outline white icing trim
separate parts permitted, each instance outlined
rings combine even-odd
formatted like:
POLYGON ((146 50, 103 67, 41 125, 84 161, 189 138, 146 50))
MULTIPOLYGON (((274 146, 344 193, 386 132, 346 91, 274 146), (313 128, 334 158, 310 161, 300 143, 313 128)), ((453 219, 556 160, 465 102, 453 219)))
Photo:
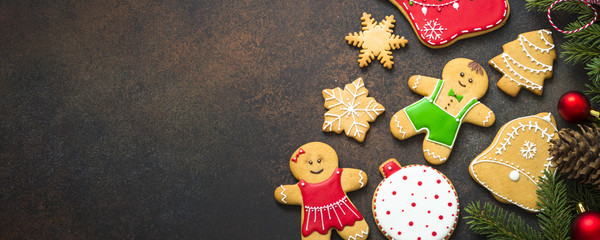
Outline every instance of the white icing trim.
POLYGON ((551 66, 546 66, 542 69, 534 69, 526 66, 517 61, 509 55, 505 53, 502 53, 501 55, 507 65, 509 64, 508 61, 509 60, 519 67, 531 72, 532 73, 545 73, 549 71, 552 71, 553 67, 551 66))
MULTIPOLYGON (((535 88, 526 84, 524 84, 514 79, 510 76, 492 60, 490 60, 490 62, 495 68, 496 69, 502 73, 506 77, 511 81, 515 83, 520 86, 522 86, 529 89, 533 89, 534 90, 539 88, 535 88)), ((541 85, 539 89, 540 91, 541 89, 541 85)))
POLYGON ((347 240, 355 240, 361 238, 366 238, 368 236, 369 230, 368 225, 365 231, 361 230, 361 232, 359 233, 357 233, 353 236, 349 236, 347 240))
POLYGON ((285 198, 288 196, 283 193, 286 191, 286 190, 284 186, 282 185, 281 184, 282 191, 280 193, 283 197, 282 196, 281 200, 283 203, 287 203, 287 201, 285 201, 285 198))
POLYGON ((492 115, 493 111, 489 111, 488 114, 488 115, 484 120, 482 125, 485 126, 486 126, 486 124, 489 120, 491 117, 491 113, 492 115))
MULTIPOLYGON (((519 36, 518 40, 523 50, 532 62, 536 63, 536 65, 540 65, 545 67, 549 67, 549 66, 539 61, 532 56, 529 52, 524 44, 523 39, 529 43, 529 47, 530 46, 534 47, 535 50, 541 49, 534 45, 526 39, 523 35, 519 35, 519 36)), ((547 52, 548 52, 553 49, 553 48, 554 47, 546 49, 540 50, 543 54, 545 50, 547 52)))
MULTIPOLYGON (((420 236, 424 239, 448 239, 454 231, 459 218, 460 210, 460 203, 456 190, 448 178, 439 171, 429 166, 417 164, 402 167, 397 171, 383 179, 375 190, 372 202, 372 209, 376 224, 381 231, 388 239, 407 239, 407 237, 415 237, 409 239, 415 239, 417 234, 422 233, 418 229, 427 229, 426 235, 420 236), (404 197, 415 198, 416 208, 412 209, 403 208, 398 204, 411 203, 404 197), (386 210, 391 210, 393 215, 399 209, 407 210, 400 216, 395 215, 387 216, 386 210), (417 178, 423 181, 422 189, 415 190, 417 178), (433 204, 436 200, 432 199, 434 194, 439 194, 439 201, 442 201, 441 205, 433 204), (415 221, 414 226, 410 227, 411 231, 403 231, 408 228, 407 221, 415 221), (408 182, 404 183, 402 176, 408 176, 408 182), (432 231, 436 231, 438 235, 434 237, 430 236, 432 231), (402 231, 402 236, 398 238, 396 231, 402 231), (435 179, 441 180, 440 184, 433 183, 435 179), (453 204, 451 208, 446 205, 447 201, 453 204), (431 210, 431 215, 424 211, 427 210, 431 210), (389 190, 397 191, 396 195, 389 190), (438 219, 441 214, 444 220, 438 219), (427 174, 422 171, 427 169, 427 174), (393 226, 393 231, 388 228, 393 226), (420 218, 414 220, 408 218, 420 218), (432 183, 435 185, 428 185, 428 183, 432 183), (414 192, 414 196, 409 193, 414 192)), ((386 160, 382 165, 387 164, 386 160)))
POLYGON ((440 4, 436 4, 422 3, 415 0, 412 0, 412 2, 418 5, 426 7, 444 7, 450 5, 454 3, 456 3, 460 0, 455 0, 445 3, 440 4))
POLYGON ((400 125, 400 121, 399 121, 397 116, 395 114, 394 118, 394 122, 395 121, 398 128, 399 128, 398 132, 402 134, 402 138, 404 139, 406 132, 402 131, 403 126, 400 125))
POLYGON ((349 128, 345 131, 347 136, 350 136, 353 128, 355 129, 352 137, 360 138, 361 134, 365 134, 366 131, 360 130, 359 127, 368 128, 368 124, 364 124, 357 121, 360 116, 359 112, 363 112, 370 117, 372 123, 376 117, 384 111, 384 109, 378 109, 379 106, 372 98, 365 108, 355 108, 361 104, 361 103, 355 100, 360 96, 368 94, 368 90, 358 92, 365 85, 361 77, 351 83, 355 88, 353 92, 347 86, 343 89, 352 95, 352 99, 347 99, 348 103, 344 102, 344 100, 340 98, 343 96, 341 88, 332 89, 327 89, 322 92, 328 95, 325 99, 325 101, 334 100, 338 102, 330 106, 326 109, 332 109, 340 105, 345 106, 341 109, 345 111, 341 114, 332 114, 328 112, 324 113, 326 117, 334 117, 334 119, 330 121, 325 121, 322 130, 333 131, 333 126, 336 121, 338 122, 338 127, 337 131, 341 131, 342 121, 342 116, 347 118, 352 117, 352 123, 349 128), (338 90, 339 98, 334 94, 336 89, 338 90))
POLYGON ((419 83, 419 81, 421 77, 421 75, 417 75, 417 79, 416 77, 415 82, 412 88, 412 89, 416 89, 419 83))
MULTIPOLYGON (((462 126, 462 121, 471 109, 481 103, 476 99, 475 97, 468 101, 475 99, 477 100, 477 102, 470 106, 460 120, 455 115, 451 114, 447 111, 436 104, 435 103, 435 102, 440 95, 441 91, 442 87, 443 89, 444 80, 442 80, 438 79, 438 81, 442 81, 442 82, 439 88, 440 88, 440 92, 438 92, 438 94, 435 99, 431 99, 430 96, 423 97, 428 101, 432 102, 437 107, 451 116, 453 116, 456 120, 456 121, 460 123, 456 131, 452 145, 449 145, 435 141, 427 139, 427 141, 428 141, 440 144, 447 147, 452 148, 454 143, 456 140, 459 131, 461 126, 462 126)), ((416 128, 406 113, 406 111, 404 111, 409 123, 410 123, 414 130, 416 132, 420 133, 424 131, 427 132, 427 136, 429 134, 429 130, 426 126, 420 129, 416 129, 416 128)), ((404 108, 403 110, 420 102, 422 100, 419 100, 404 108)))
MULTIPOLYGON (((322 229, 325 230, 324 225, 323 216, 323 212, 327 211, 328 217, 331 221, 331 210, 335 215, 341 227, 342 224, 337 211, 338 208, 344 216, 347 213, 343 209, 344 206, 352 213, 358 218, 360 218, 360 216, 356 214, 348 204, 347 195, 338 200, 337 202, 322 206, 304 206, 305 212, 307 212, 306 222, 310 221, 311 212, 314 212, 313 222, 316 222, 317 214, 321 214, 320 215, 322 225, 322 229)), ((306 231, 308 231, 308 224, 306 224, 306 231)))
POLYGON ((433 151, 432 153, 429 149, 424 149, 423 152, 428 154, 429 156, 433 156, 434 159, 439 159, 439 161, 443 163, 444 162, 448 159, 446 158, 441 158, 441 156, 440 155, 436 155, 433 151))
POLYGON ((361 170, 360 169, 359 174, 360 178, 358 182, 361 184, 361 189, 364 185, 365 184, 361 181, 365 179, 364 178, 362 175, 363 171, 361 170))
POLYGON ((542 90, 542 86, 535 83, 524 77, 515 71, 508 62, 504 59, 506 66, 511 73, 515 76, 522 80, 523 80, 527 83, 531 84, 531 86, 529 86, 529 88, 542 90))
POLYGON ((544 41, 547 46, 555 47, 555 45, 549 42, 546 38, 543 33, 545 33, 549 35, 552 35, 552 32, 544 29, 540 30, 537 32, 540 33, 540 39, 544 41))
MULTIPOLYGON (((534 212, 538 212, 540 210, 526 207, 521 204, 515 202, 509 198, 499 194, 494 191, 480 180, 477 175, 473 167, 476 164, 480 162, 487 161, 493 162, 507 166, 513 169, 517 170, 531 180, 537 185, 538 180, 532 180, 536 177, 532 175, 523 169, 519 169, 519 166, 513 167, 515 163, 508 165, 508 161, 502 162, 502 160, 497 161, 497 159, 485 159, 481 160, 477 158, 471 162, 469 169, 476 181, 485 188, 496 196, 503 199, 524 209, 534 212)), ((520 127, 513 127, 511 132, 507 134, 506 142, 504 144, 501 148, 496 148, 498 151, 494 154, 501 155, 501 149, 506 150, 505 146, 509 142, 511 138, 514 139, 514 135, 518 135, 517 130, 522 129, 525 131, 525 127, 528 127, 530 131, 533 127, 535 133, 537 133, 539 129, 543 139, 544 136, 548 138, 547 141, 549 142, 555 134, 547 134, 547 128, 543 130, 537 124, 531 124, 531 120, 527 125, 524 125, 519 122, 520 127)), ((513 120, 512 120, 503 126, 498 132, 498 136, 490 146, 496 146, 500 140, 507 126, 509 126, 511 122, 516 121, 527 118, 537 118, 544 120, 543 118, 535 115, 518 118, 513 120)), ((551 161, 554 158, 550 157, 546 159, 548 160, 547 164, 545 164, 546 170, 549 170, 549 167, 553 167, 551 161)), ((489 153, 492 148, 488 148, 487 150, 477 156, 483 156, 489 153)), ((555 132, 558 131, 554 125, 550 121, 550 124, 555 132)))

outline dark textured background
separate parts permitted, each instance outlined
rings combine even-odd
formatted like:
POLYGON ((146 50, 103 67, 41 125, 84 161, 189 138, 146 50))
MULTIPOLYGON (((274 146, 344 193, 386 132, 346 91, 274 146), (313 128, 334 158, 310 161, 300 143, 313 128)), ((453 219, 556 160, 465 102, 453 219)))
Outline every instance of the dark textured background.
MULTIPOLYGON (((546 82, 543 97, 524 91, 513 99, 494 86, 501 75, 485 62, 501 53, 502 44, 516 39, 518 33, 550 27, 545 14, 526 11, 522 0, 511 0, 511 14, 505 26, 491 33, 461 41, 445 49, 433 50, 423 46, 399 11, 386 0, 352 1, 275 1, 271 0, 239 1, 128 1, 124 0, 84 1, 0 1, 0 239, 298 239, 300 234, 300 207, 279 205, 272 196, 277 185, 296 183, 289 170, 288 159, 297 147, 311 141, 324 141, 337 149, 341 166, 363 169, 370 177, 368 186, 348 195, 370 224, 370 239, 384 239, 371 217, 371 200, 374 189, 382 179, 376 168, 388 158, 398 158, 401 164, 425 164, 421 151, 422 135, 400 142, 389 133, 389 122, 395 112, 421 97, 409 91, 406 81, 414 73, 440 78, 443 65, 452 58, 465 57, 481 62, 490 78, 490 90, 481 101, 496 112, 497 123, 488 129, 464 124, 449 162, 435 168, 448 176, 456 187, 463 207, 472 201, 479 200, 499 205, 535 224, 535 216, 515 207, 497 203, 486 190, 471 179, 467 169, 469 162, 490 144, 498 129, 511 119, 544 111, 553 112, 560 128, 568 126, 557 116, 556 101, 567 90, 583 90, 586 76, 581 66, 571 66, 560 60, 555 61, 555 76, 546 82), (321 89, 341 87, 358 77, 363 77, 371 95, 388 110, 373 123, 363 145, 343 135, 321 132, 324 110, 321 89), (393 70, 384 69, 377 61, 362 70, 356 62, 359 49, 346 44, 343 36, 359 30, 362 12, 368 12, 378 21, 391 14, 397 18, 395 32, 409 40, 408 47, 393 51, 395 63, 393 70)), ((464 210, 453 239, 476 239, 466 224, 464 210)), ((564 42, 562 35, 554 32, 557 44, 564 42)))

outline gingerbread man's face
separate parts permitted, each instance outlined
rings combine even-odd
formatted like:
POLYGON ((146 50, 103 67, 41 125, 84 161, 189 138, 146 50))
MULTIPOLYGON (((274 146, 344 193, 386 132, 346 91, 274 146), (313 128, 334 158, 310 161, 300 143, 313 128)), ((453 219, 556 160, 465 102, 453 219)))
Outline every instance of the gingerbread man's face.
POLYGON ((318 183, 327 180, 333 173, 338 166, 338 157, 334 149, 325 143, 317 142, 311 142, 302 146, 294 152, 290 159, 290 168, 292 173, 296 179, 305 181, 309 183, 318 183))
POLYGON ((469 59, 461 58, 451 60, 445 66, 442 75, 444 82, 444 88, 452 89, 458 95, 462 95, 467 99, 475 98, 479 99, 486 93, 488 86, 488 79, 487 75, 481 66, 477 63, 469 59))

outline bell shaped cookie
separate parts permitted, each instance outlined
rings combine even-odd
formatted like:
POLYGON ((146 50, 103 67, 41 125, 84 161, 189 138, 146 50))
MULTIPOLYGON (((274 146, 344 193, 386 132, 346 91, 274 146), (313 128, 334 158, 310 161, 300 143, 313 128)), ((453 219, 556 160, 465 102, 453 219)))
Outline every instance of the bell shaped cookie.
POLYGON ((497 200, 504 203, 511 203, 531 212, 539 212, 536 191, 544 170, 553 171, 552 157, 549 153, 550 140, 558 137, 555 120, 551 113, 538 113, 540 114, 515 119, 503 125, 490 146, 480 154, 470 163, 469 172, 473 179, 490 191, 497 200))

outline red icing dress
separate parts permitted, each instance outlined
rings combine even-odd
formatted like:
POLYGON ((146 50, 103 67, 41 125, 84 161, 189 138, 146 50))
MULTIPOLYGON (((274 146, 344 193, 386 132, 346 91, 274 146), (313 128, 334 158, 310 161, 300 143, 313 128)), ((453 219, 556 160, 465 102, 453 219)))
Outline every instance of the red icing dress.
POLYGON ((341 177, 342 169, 337 168, 330 178, 320 183, 308 183, 302 180, 297 184, 300 188, 302 196, 304 208, 304 220, 302 226, 302 235, 306 237, 315 231, 325 235, 331 228, 335 227, 339 232, 346 226, 353 226, 355 222, 364 219, 358 211, 350 202, 342 189, 341 182, 341 177))

